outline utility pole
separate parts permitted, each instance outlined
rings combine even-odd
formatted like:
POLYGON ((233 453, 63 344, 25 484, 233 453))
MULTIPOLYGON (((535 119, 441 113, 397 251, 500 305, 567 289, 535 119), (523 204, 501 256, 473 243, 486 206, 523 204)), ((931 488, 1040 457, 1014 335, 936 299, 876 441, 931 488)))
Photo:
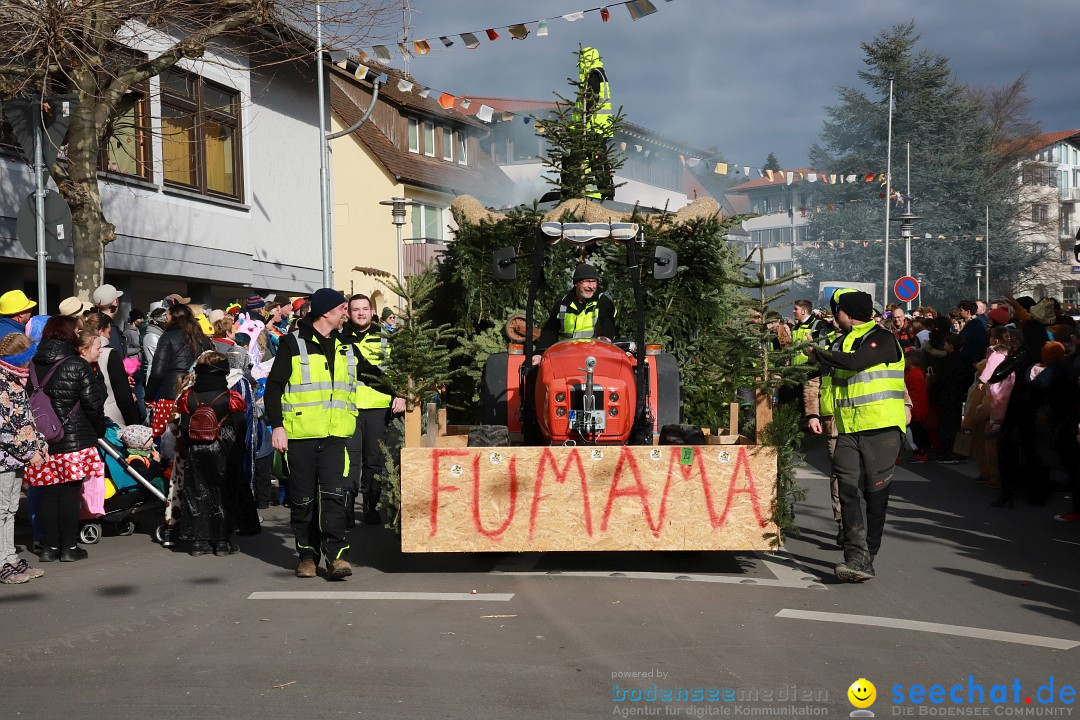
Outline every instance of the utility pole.
POLYGON ((891 149, 892 133, 894 77, 890 74, 889 79, 888 112, 887 153, 885 218, 885 240, 883 296, 882 313, 888 304, 888 296, 890 283, 889 266, 890 215, 891 197, 891 149))

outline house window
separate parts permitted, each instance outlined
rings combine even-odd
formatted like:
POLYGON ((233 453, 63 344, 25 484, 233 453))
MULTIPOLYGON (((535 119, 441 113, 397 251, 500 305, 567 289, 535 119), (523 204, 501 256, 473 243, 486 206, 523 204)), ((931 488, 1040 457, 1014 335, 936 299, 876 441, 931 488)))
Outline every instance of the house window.
POLYGON ((447 128, 442 128, 442 158, 447 161, 453 161, 453 134, 451 130, 447 128))
POLYGON ((420 153, 419 121, 413 118, 408 118, 408 148, 409 152, 420 153))
POLYGON ((441 242, 443 237, 442 207, 418 203, 412 206, 412 228, 414 241, 441 242))
POLYGON ((149 180, 151 176, 149 117, 148 105, 145 93, 132 91, 128 93, 121 102, 118 116, 109 123, 104 133, 98 167, 102 171, 143 178, 149 180))
POLYGON ((162 135, 162 155, 164 180, 167 185, 180 186, 208 195, 219 195, 238 199, 241 195, 241 172, 239 118, 239 92, 217 85, 198 76, 171 72, 161 75, 162 135))
POLYGON ((466 165, 468 164, 467 142, 467 135, 463 132, 456 132, 457 142, 457 160, 459 164, 466 165))
POLYGON ((1049 205, 1041 203, 1032 203, 1032 223, 1045 223, 1049 221, 1049 205))
POLYGON ((424 153, 426 156, 433 157, 435 156, 435 129, 433 124, 428 122, 423 123, 424 137, 424 153))

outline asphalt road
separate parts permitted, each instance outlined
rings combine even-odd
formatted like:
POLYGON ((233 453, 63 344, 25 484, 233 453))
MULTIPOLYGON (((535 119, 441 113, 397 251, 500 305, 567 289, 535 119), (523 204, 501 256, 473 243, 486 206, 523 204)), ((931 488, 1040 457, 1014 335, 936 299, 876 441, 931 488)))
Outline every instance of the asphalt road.
MULTIPOLYGON (((990 508, 993 491, 970 482, 970 466, 900 466, 876 579, 860 586, 834 583, 831 568, 839 559, 824 475, 812 465, 799 472, 811 495, 797 513, 802 532, 777 556, 730 553, 483 555, 401 555, 390 532, 363 526, 353 536, 355 575, 345 583, 295 579, 285 509, 266 510, 263 534, 241 540, 241 555, 197 558, 160 548, 143 531, 131 537, 104 537, 85 562, 45 565, 45 578, 0 589, 0 629, 3 645, 1 718, 460 718, 716 717, 720 716, 845 717, 853 711, 846 689, 861 677, 877 688, 876 717, 926 714, 1072 714, 1066 686, 1079 686, 1080 527, 1051 519, 1068 505, 1059 493, 1047 507, 990 508), (939 685, 964 702, 914 703, 909 695, 913 685, 939 685), (1007 685, 1008 702, 991 703, 993 685, 1007 685), (297 598, 298 592, 331 593, 325 598, 297 598), (286 593, 286 599, 259 599, 259 593, 286 593), (394 593, 358 598, 347 593, 394 593)), ((819 449, 809 456, 818 467, 825 460, 819 449)))

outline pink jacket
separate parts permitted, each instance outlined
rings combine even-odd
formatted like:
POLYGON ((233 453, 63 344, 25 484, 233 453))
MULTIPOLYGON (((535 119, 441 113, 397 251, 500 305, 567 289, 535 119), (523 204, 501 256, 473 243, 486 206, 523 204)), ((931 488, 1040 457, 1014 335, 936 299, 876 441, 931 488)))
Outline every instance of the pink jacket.
MULTIPOLYGON (((993 424, 1000 425, 1004 419, 1015 380, 1015 372, 999 383, 986 385, 987 392, 991 399, 990 419, 993 424)), ((1007 357, 1006 353, 991 349, 988 355, 985 367, 979 377, 979 381, 986 384, 998 366, 1007 357)))

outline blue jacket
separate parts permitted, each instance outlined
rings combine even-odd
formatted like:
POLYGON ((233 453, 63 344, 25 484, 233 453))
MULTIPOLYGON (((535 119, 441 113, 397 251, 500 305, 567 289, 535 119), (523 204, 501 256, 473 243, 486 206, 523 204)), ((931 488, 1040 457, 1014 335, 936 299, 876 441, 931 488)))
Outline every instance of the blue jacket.
POLYGON ((0 338, 12 333, 26 334, 26 330, 25 325, 19 323, 10 317, 0 317, 0 338))

